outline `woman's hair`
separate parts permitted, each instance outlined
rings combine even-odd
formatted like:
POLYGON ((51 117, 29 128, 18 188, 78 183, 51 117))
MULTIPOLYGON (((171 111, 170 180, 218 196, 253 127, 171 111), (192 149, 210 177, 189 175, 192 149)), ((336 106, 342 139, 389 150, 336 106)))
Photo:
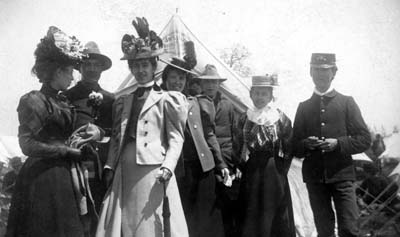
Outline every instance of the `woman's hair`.
POLYGON ((35 63, 31 70, 31 73, 36 76, 39 80, 39 82, 47 84, 53 80, 55 72, 58 68, 63 69, 69 66, 75 65, 79 62, 70 58, 61 52, 60 49, 55 46, 53 39, 48 37, 44 37, 38 45, 34 53, 35 59, 35 63))
POLYGON ((167 65, 164 69, 162 74, 161 76, 162 80, 162 84, 165 84, 168 76, 170 72, 175 71, 180 74, 184 74, 186 76, 187 73, 184 71, 173 66, 169 65, 167 65))
MULTIPOLYGON (((157 57, 150 57, 152 58, 148 58, 148 59, 153 67, 154 68, 156 69, 157 67, 157 57)), ((131 70, 131 69, 133 66, 134 62, 140 60, 145 60, 143 59, 128 59, 127 62, 128 60, 128 65, 130 72, 131 70)))

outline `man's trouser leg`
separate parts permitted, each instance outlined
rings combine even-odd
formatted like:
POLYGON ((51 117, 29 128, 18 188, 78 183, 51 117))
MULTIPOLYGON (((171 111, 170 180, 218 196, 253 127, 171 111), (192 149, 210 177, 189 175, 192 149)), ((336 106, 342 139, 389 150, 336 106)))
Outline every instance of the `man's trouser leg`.
POLYGON ((358 235, 357 221, 358 215, 358 209, 356 201, 355 189, 352 181, 343 181, 332 184, 332 194, 335 206, 336 213, 338 224, 338 233, 340 237, 352 237, 358 235))
POLYGON ((331 194, 329 186, 327 184, 319 183, 306 183, 309 195, 309 198, 314 218, 314 222, 318 233, 318 237, 334 237, 335 219, 332 203, 331 194))

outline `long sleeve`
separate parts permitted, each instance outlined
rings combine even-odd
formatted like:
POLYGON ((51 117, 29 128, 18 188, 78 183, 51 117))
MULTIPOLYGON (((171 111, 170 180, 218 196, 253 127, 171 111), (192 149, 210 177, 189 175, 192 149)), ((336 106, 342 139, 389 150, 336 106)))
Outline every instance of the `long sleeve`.
POLYGON ((303 116, 302 102, 298 106, 296 113, 293 128, 292 149, 292 154, 295 156, 299 158, 304 158, 305 154, 305 149, 303 140, 306 138, 305 128, 306 129, 304 114, 303 116))
POLYGON ((164 111, 164 118, 168 147, 166 153, 164 162, 162 163, 162 167, 168 168, 172 172, 174 171, 178 160, 180 156, 183 145, 184 139, 184 132, 188 114, 188 103, 184 95, 178 92, 169 92, 165 94, 164 111))
POLYGON ((105 168, 115 169, 117 161, 117 155, 120 143, 121 135, 121 122, 123 106, 124 96, 120 97, 114 102, 112 110, 112 130, 110 140, 109 149, 107 159, 105 166, 105 168))
POLYGON ((347 116, 346 115, 347 136, 343 136, 338 138, 339 148, 342 154, 355 154, 363 152, 369 148, 371 144, 371 137, 367 127, 362 117, 361 112, 359 108, 353 98, 350 96, 347 102, 346 112, 347 116))
POLYGON ((221 154, 221 150, 215 134, 215 109, 213 103, 207 98, 198 98, 199 106, 200 106, 201 118, 203 129, 204 136, 209 147, 212 153, 216 167, 219 169, 227 168, 227 165, 223 159, 221 154))
POLYGON ((42 130, 49 114, 47 108, 52 105, 47 104, 45 96, 39 92, 35 91, 21 97, 17 111, 20 125, 19 126, 18 136, 21 149, 24 154, 30 157, 53 158, 61 158, 66 156, 68 147, 61 142, 57 143, 46 140, 40 138, 39 134, 42 130))
POLYGON ((246 113, 243 113, 236 121, 233 136, 233 141, 232 152, 233 157, 237 160, 239 168, 242 168, 246 161, 244 156, 243 158, 243 154, 244 138, 243 130, 244 124, 246 120, 246 113))

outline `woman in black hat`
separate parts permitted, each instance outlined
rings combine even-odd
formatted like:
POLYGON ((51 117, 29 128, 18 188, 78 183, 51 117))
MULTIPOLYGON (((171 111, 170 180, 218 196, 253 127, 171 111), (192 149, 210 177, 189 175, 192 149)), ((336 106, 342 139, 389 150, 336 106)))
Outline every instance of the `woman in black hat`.
MULTIPOLYGON (((188 96, 189 108, 189 113, 185 131, 185 139, 178 167, 182 169, 176 171, 178 178, 178 185, 187 222, 190 237, 211 236, 224 236, 221 211, 215 207, 216 202, 215 187, 215 180, 214 171, 221 174, 228 179, 229 172, 221 154, 220 148, 215 133, 215 110, 212 101, 209 97, 202 95, 196 96, 188 96), (178 172, 183 170, 183 175, 178 172)), ((175 58, 165 67, 162 76, 162 83, 161 87, 169 91, 178 91, 186 94, 187 77, 192 68, 188 62, 175 58)))
POLYGON ((252 79, 252 86, 250 92, 250 96, 255 107, 249 109, 245 115, 239 120, 236 140, 236 144, 233 146, 236 151, 237 156, 241 157, 241 169, 243 173, 240 194, 239 193, 242 211, 241 236, 252 237, 265 236, 294 237, 295 233, 292 207, 288 180, 287 175, 292 159, 290 142, 292 130, 291 123, 288 117, 271 103, 273 99, 273 87, 277 86, 277 79, 276 75, 266 76, 254 76, 252 79))
POLYGON ((78 194, 85 186, 81 186, 77 189, 74 182, 72 169, 75 162, 79 162, 84 155, 85 151, 75 148, 71 148, 67 145, 67 141, 74 129, 74 111, 66 100, 59 92, 66 90, 73 79, 73 71, 76 64, 80 62, 83 56, 79 42, 75 37, 70 37, 55 27, 50 27, 46 36, 42 38, 35 51, 35 63, 31 72, 38 77, 42 85, 41 89, 29 92, 21 97, 17 110, 20 124, 18 135, 21 148, 24 154, 29 156, 20 171, 16 184, 9 217, 6 236, 68 236, 72 237, 88 235, 90 221, 93 216, 93 207, 87 192, 78 194))

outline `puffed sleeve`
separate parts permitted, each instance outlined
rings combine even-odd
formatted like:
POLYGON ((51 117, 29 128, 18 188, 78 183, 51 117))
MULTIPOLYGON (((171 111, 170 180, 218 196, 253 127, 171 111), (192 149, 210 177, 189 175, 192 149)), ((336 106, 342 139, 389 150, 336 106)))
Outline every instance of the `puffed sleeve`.
POLYGON ((180 156, 184 140, 184 132, 188 114, 188 103, 185 96, 182 93, 170 91, 165 93, 164 98, 164 119, 166 131, 165 130, 168 146, 164 162, 163 161, 162 167, 168 168, 169 170, 173 172, 176 166, 178 160, 180 156))
POLYGON ((43 128, 46 119, 49 114, 48 109, 49 105, 44 95, 37 91, 33 91, 21 97, 17 110, 19 122, 20 123, 18 132, 19 142, 22 152, 26 155, 30 157, 53 158, 62 158, 67 155, 68 147, 64 144, 52 144, 40 139, 39 134, 43 128))
POLYGON ((215 134, 215 109, 212 101, 207 98, 209 97, 198 97, 198 101, 200 109, 202 126, 203 126, 203 130, 204 136, 209 147, 213 155, 216 166, 219 169, 227 168, 228 167, 222 157, 221 150, 215 134))

